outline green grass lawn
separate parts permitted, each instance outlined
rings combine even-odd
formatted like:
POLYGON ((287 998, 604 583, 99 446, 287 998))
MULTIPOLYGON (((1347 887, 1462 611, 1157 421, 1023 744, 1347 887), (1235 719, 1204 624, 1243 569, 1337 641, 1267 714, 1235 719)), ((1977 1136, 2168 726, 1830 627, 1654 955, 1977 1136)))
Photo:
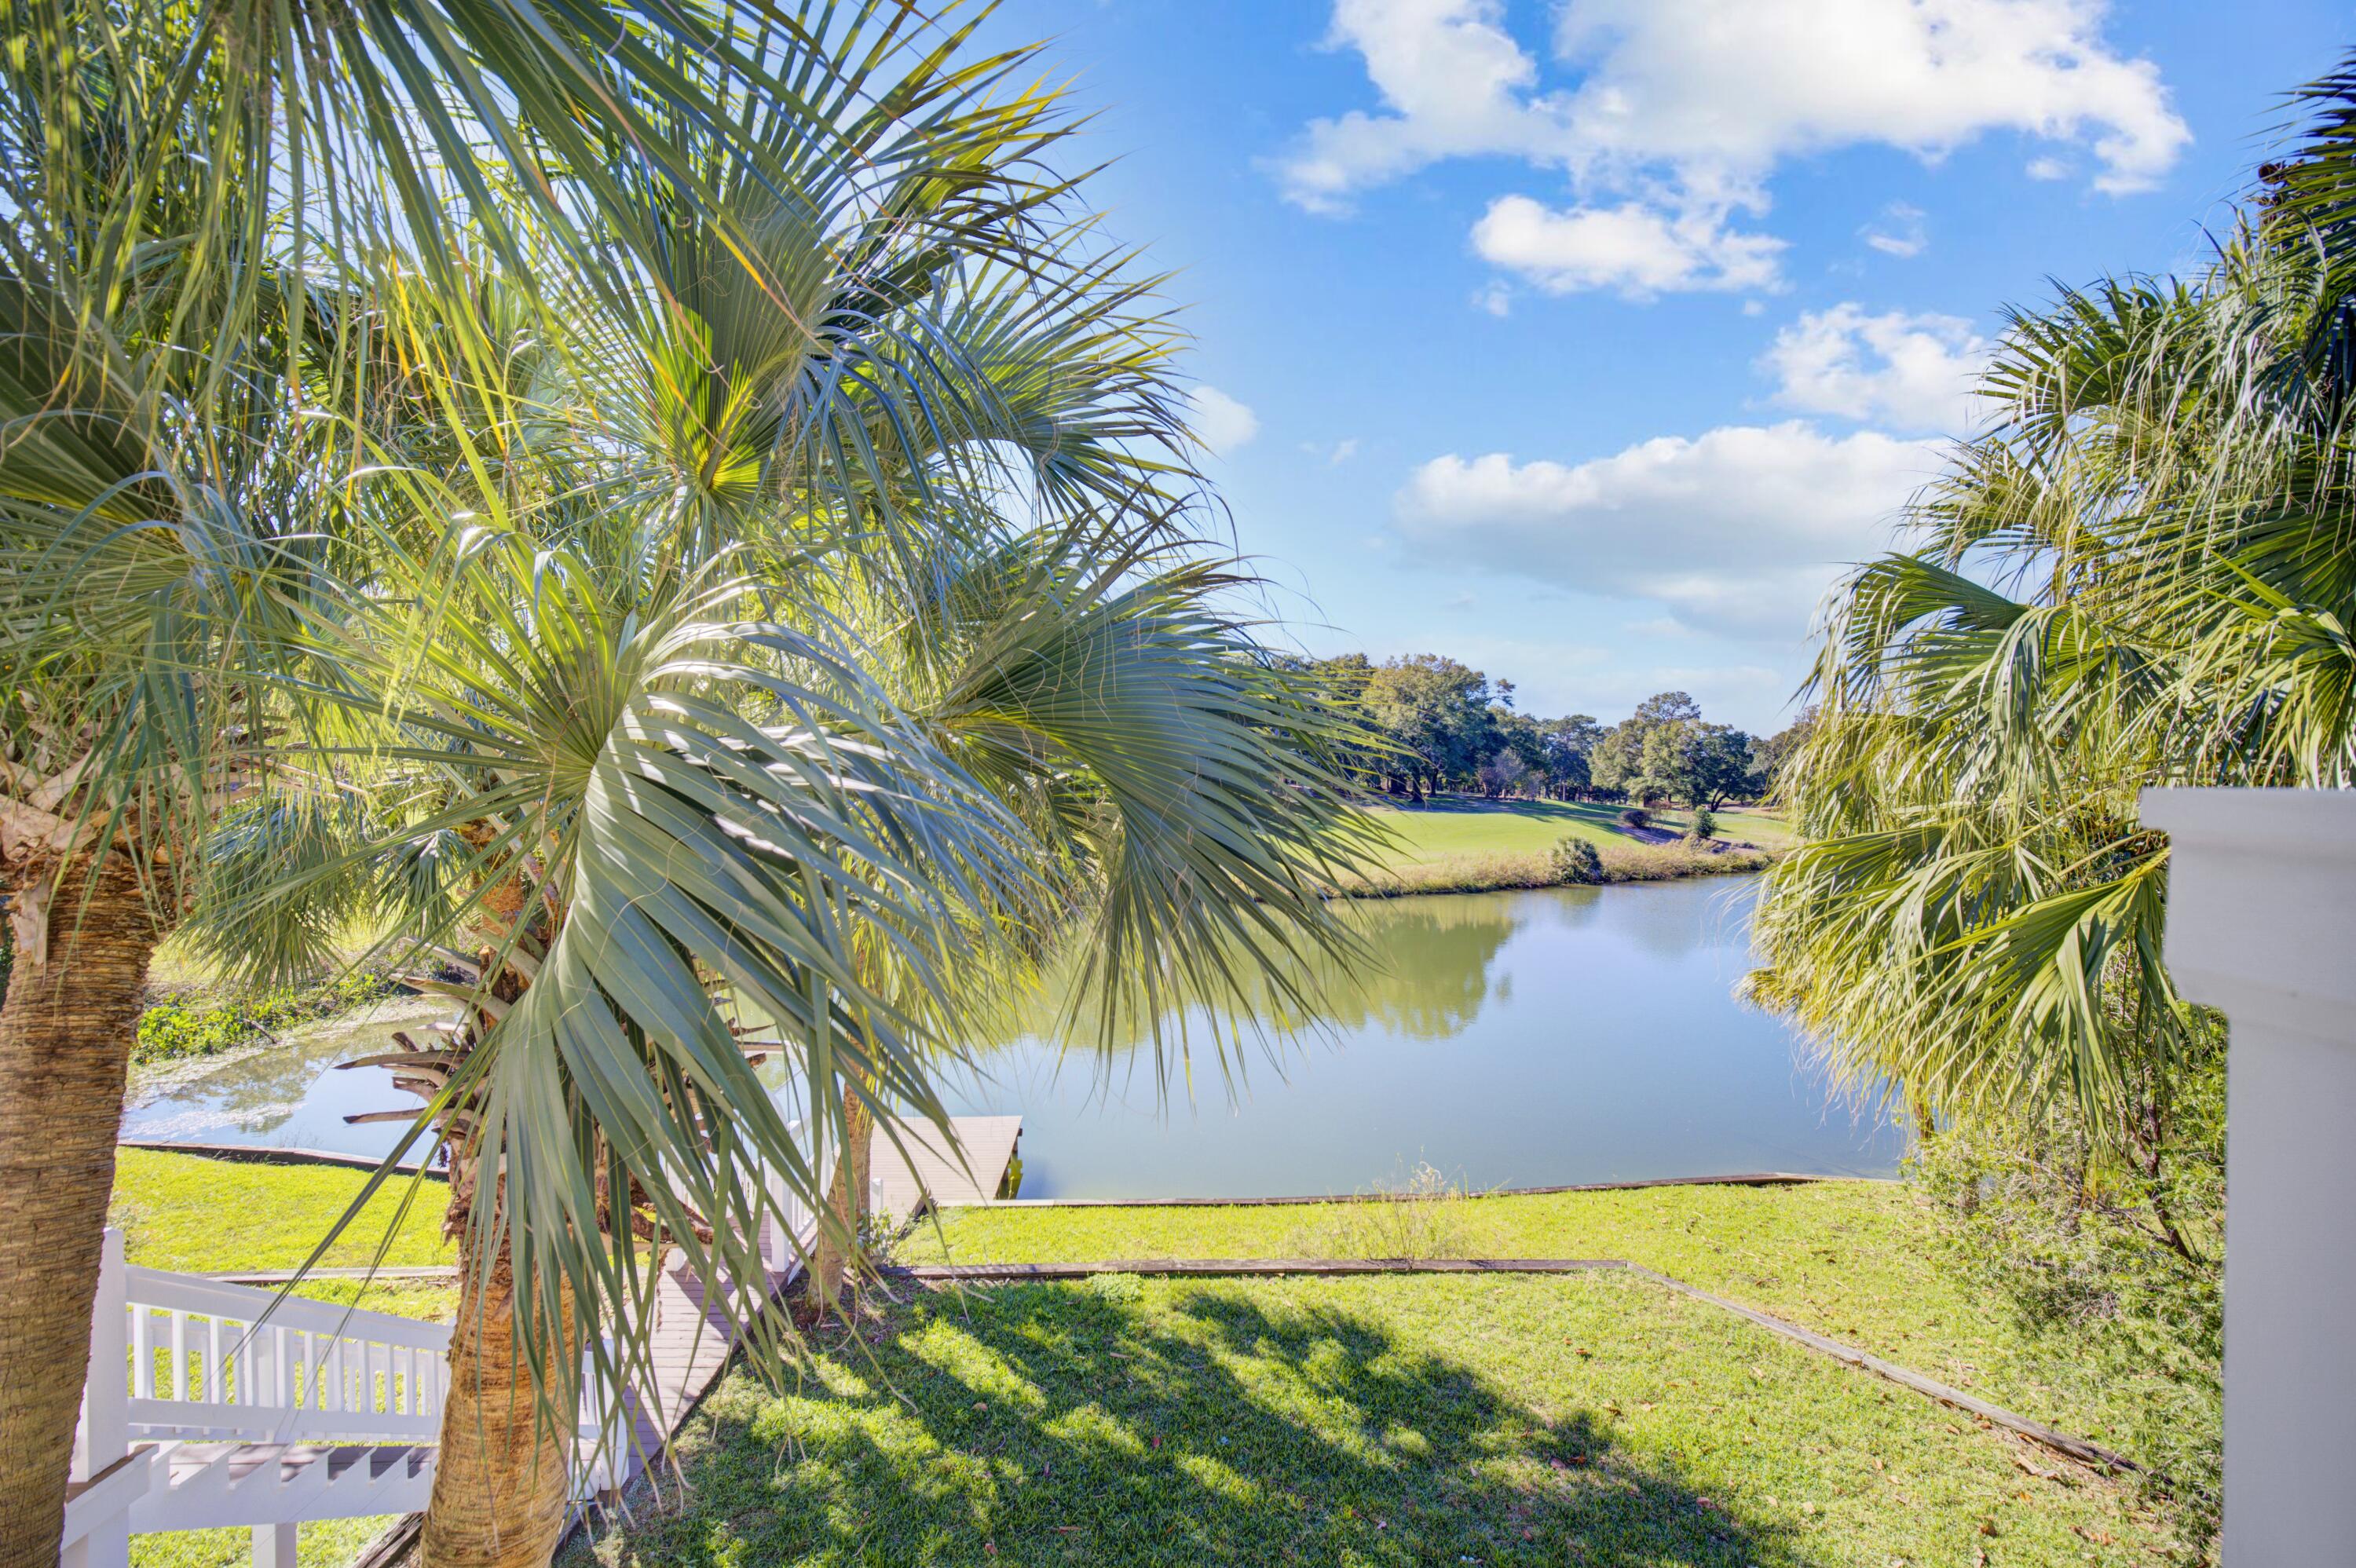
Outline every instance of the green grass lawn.
MULTIPOLYGON (((916 1295, 823 1351, 785 1397, 739 1370, 709 1400, 690 1439, 691 1493, 684 1513, 649 1513, 599 1551, 605 1562, 648 1564, 1097 1562, 1849 1563, 2197 1563, 2169 1506, 1713 1310, 1626 1276, 1076 1282, 916 1295)), ((905 1262, 1389 1254, 1625 1257, 1843 1339, 2079 1435, 2134 1453, 2133 1431, 2177 1385, 2073 1371, 2067 1345, 2035 1339, 1937 1264, 1934 1217, 1901 1184, 1838 1181, 1790 1189, 1686 1188, 1383 1205, 958 1210, 903 1243, 905 1262)), ((196 1271, 293 1266, 363 1179, 337 1168, 244 1165, 124 1149, 114 1208, 133 1261, 196 1271)), ((227 1568, 244 1560, 245 1531, 140 1537, 138 1568, 227 1568)), ((427 1184, 394 1234, 389 1264, 444 1263, 438 1184, 427 1184)), ((348 1563, 375 1527, 338 1521, 304 1531, 305 1568, 348 1563)), ((417 1317, 447 1317, 450 1290, 380 1287, 363 1304, 417 1317)), ((382 1198, 332 1261, 365 1263, 392 1211, 382 1198)), ((353 1285, 318 1281, 305 1294, 348 1300, 353 1285)))
MULTIPOLYGON (((134 1148, 120 1149, 110 1222, 123 1228, 128 1261, 159 1268, 202 1273, 291 1268, 303 1264, 312 1246, 365 1187, 366 1172, 333 1166, 250 1163, 134 1148)), ((436 1179, 416 1183, 398 1177, 388 1182, 321 1263, 328 1266, 361 1266, 371 1262, 390 1223, 395 1233, 380 1262, 406 1266, 455 1263, 455 1251, 440 1235, 448 1188, 436 1179)))
MULTIPOLYGON (((1544 853, 1564 837, 1581 837, 1601 848, 1622 848, 1643 843, 1619 823, 1620 805, 1525 800, 1492 803, 1468 797, 1440 796, 1423 808, 1376 805, 1371 812, 1398 842, 1387 859, 1395 866, 1431 864, 1463 856, 1544 853)), ((1729 808, 1718 813, 1718 837, 1777 849, 1790 843, 1789 828, 1772 814, 1744 808, 1729 808)), ((1665 809, 1654 815, 1661 827, 1680 835, 1690 826, 1690 813, 1665 809)))
POLYGON ((1173 1281, 1115 1278, 922 1293, 865 1322, 859 1339, 822 1339, 813 1364, 776 1392, 738 1370, 690 1424, 684 1503, 669 1511, 642 1506, 625 1529, 570 1560, 628 1565, 1006 1564, 1808 1564, 2138 1563, 2164 1560, 2167 1529, 2116 1486, 1719 1312, 1626 1275, 1173 1281))
MULTIPOLYGON (((1544 801, 1484 802, 1467 796, 1439 796, 1421 808, 1374 803, 1367 813, 1392 840, 1365 878, 1344 879, 1341 891, 1360 896, 1555 886, 1558 875, 1548 852, 1566 837, 1582 839, 1598 846, 1606 881, 1647 880, 1762 869, 1772 852, 1790 846, 1790 831, 1772 814, 1730 808, 1719 814, 1715 845, 1699 848, 1675 838, 1661 843, 1640 837, 1620 825, 1620 806, 1544 801)), ((1662 811, 1654 815, 1658 827, 1680 835, 1691 822, 1687 812, 1662 811)))
POLYGON ((1087 1261, 1115 1258, 1394 1255, 1623 1258, 1842 1340, 2056 1427, 2133 1455, 2135 1429, 2188 1395, 2158 1368, 2139 1381, 2090 1369, 2065 1342, 2030 1332, 1997 1306, 1972 1298, 1952 1271, 1940 1265, 1933 1216, 1903 1183, 1846 1181, 1767 1189, 1700 1186, 1543 1196, 1456 1200, 1438 1205, 1325 1205, 1217 1208, 962 1209, 950 1211, 940 1227, 920 1226, 903 1249, 910 1262, 1087 1261))

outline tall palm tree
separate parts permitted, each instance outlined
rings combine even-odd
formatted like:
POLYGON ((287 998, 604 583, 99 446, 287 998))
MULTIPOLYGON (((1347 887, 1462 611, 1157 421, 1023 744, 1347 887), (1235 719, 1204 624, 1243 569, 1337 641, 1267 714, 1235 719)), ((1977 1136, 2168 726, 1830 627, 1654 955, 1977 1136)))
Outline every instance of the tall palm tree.
MULTIPOLYGON (((283 677, 304 607, 369 547, 375 520, 357 515, 347 480, 388 411, 413 425, 444 418, 428 381, 386 401, 375 379, 414 371, 377 354, 388 286, 462 301, 494 266, 527 302, 562 293, 551 271, 607 302, 635 301, 659 258, 634 250, 650 182, 730 254, 750 249, 699 170, 669 165, 664 132, 685 123, 772 187, 791 176, 711 104, 798 103, 814 124, 854 108, 832 75, 844 39, 922 33, 926 24, 897 6, 782 10, 761 0, 546 6, 532 0, 391 0, 385 6, 253 5, 236 0, 5 0, 0 9, 0 541, 10 565, 0 624, 6 699, 0 852, 19 952, 0 1026, 0 1265, 19 1286, 0 1335, 11 1391, 0 1406, 0 1559, 37 1563, 54 1555, 125 1061, 148 954, 203 889, 202 840, 221 806, 255 781, 268 716, 256 682, 283 677)), ((501 368, 467 312, 447 310, 438 358, 484 381, 501 368)), ((899 126, 901 156, 921 156, 922 102, 854 106, 899 126)))
MULTIPOLYGON (((831 605, 790 603, 764 580, 660 571, 669 536, 628 529, 600 557, 506 532, 469 533, 315 632, 352 736, 315 752, 321 793, 371 801, 372 829, 313 835, 290 789, 230 851, 250 860, 219 880, 206 930, 241 944, 279 927, 315 933, 363 908, 466 973, 446 986, 462 1009, 446 1040, 394 1065, 434 1097, 418 1130, 449 1151, 463 1295, 426 1554, 432 1563, 539 1561, 562 1526, 575 1351, 614 1335, 599 1374, 618 1382, 649 1373, 651 1269, 673 1243, 742 1317, 756 1319, 765 1280, 752 1241, 785 1190, 816 1210, 830 1184, 814 1151, 855 1149, 863 1112, 886 1104, 948 1125, 934 1083, 993 996, 972 976, 1023 974, 1076 926, 1088 930, 1087 989, 1124 1018, 1227 987, 1341 941, 1313 891, 1349 852, 1328 757, 1338 722, 1219 605, 1235 582, 1215 564, 1132 556, 1041 557, 1036 536, 932 567, 943 595, 889 628, 899 645, 753 616, 764 599, 825 628, 831 605), (794 1129, 746 1063, 746 1037, 790 1056, 818 1125, 794 1129), (906 696, 876 687, 867 668, 894 668, 906 696)), ((821 1249, 838 1257, 851 1226, 838 1221, 821 1249)))
POLYGON ((908 46, 897 14, 873 37, 858 17, 809 31, 800 96, 713 80, 691 118, 648 94, 635 211, 612 214, 625 260, 563 272, 565 251, 525 229, 544 311, 519 303, 484 246, 455 246, 435 276, 372 279, 376 378, 350 417, 369 467, 349 485, 358 559, 307 603, 271 699, 302 739, 277 752, 272 800, 212 842, 198 932, 225 956, 260 966, 298 958, 355 912, 390 926, 457 1005, 448 1037, 397 1064, 431 1098, 406 1143, 446 1151, 463 1287, 426 1554, 432 1563, 540 1562, 560 1529, 580 1347, 613 1385, 649 1372, 653 1271, 670 1244, 764 1337, 757 1233, 787 1192, 816 1210, 871 1107, 887 1104, 947 1126, 933 1079, 991 990, 969 976, 1020 974, 1078 923, 1099 933, 1087 989, 1130 1010, 1243 979, 1237 967, 1343 943, 1313 892, 1352 853, 1327 754, 1337 729, 1312 688, 1263 655, 1232 603, 1251 585, 1187 544, 1198 492, 1152 283, 1097 240, 1069 183, 1040 174, 1062 122, 1054 100, 1000 89, 1016 59, 960 63, 961 34, 908 46), (747 1043, 787 1055, 810 1090, 811 1126, 791 1128, 746 1064, 747 1043), (708 196, 710 219, 669 186, 673 170, 708 196))
POLYGON ((2313 124, 2280 162, 2269 165, 2212 266, 2193 281, 2115 279, 2014 316, 1983 386, 1991 417, 1907 512, 1920 547, 1863 568, 1838 595, 1809 691, 1823 711, 1780 780, 1805 842, 1771 874, 1758 925, 1765 965, 1752 993, 1798 1017, 1851 1081, 1905 1095, 1925 1121, 2051 1093, 2073 1094, 2110 1147, 2157 1158, 2147 1116, 2172 1073, 2190 1025, 2161 964, 2168 846, 2136 821, 2136 791, 2150 784, 2349 785, 2356 769, 2356 496, 2347 464, 2356 256, 2346 218, 2356 71, 2344 70, 2304 93, 2313 124))

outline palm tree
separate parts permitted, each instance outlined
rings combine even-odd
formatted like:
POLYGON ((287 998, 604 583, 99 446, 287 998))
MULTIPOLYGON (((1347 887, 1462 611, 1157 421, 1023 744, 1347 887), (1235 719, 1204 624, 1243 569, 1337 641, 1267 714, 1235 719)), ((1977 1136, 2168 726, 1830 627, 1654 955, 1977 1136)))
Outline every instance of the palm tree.
POLYGON ((1779 780, 1805 843, 1772 873, 1758 927, 1765 965, 1752 994, 1797 1016, 1850 1081, 1905 1096, 1922 1122, 2058 1093, 2072 1095, 2113 1149, 2157 1158, 2151 1119, 2193 1027, 2161 964, 2168 846, 2136 821, 2136 791, 2153 784, 2347 785, 2356 772, 2356 499, 2347 467, 2352 251, 2345 215, 2356 70, 2307 90, 2314 126, 2261 181, 2214 264, 2196 281, 2112 280, 2015 316, 1983 385, 1991 417, 1908 510, 1921 548, 1869 564, 1838 595, 1808 693, 1823 709, 1779 780))
MULTIPOLYGON (((426 1552, 430 1563, 542 1560, 562 1526, 575 1351, 613 1334, 599 1375, 636 1381, 650 1371, 649 1275, 665 1243, 681 1245, 716 1298, 755 1321, 765 1281, 751 1240, 786 1191, 816 1210, 830 1182, 813 1150, 855 1151, 863 1112, 888 1103, 947 1126, 933 1083, 998 990, 974 978, 1028 973, 1076 925, 1087 931, 1080 990, 1124 1019, 1228 987, 1342 941, 1313 891, 1348 854, 1328 752, 1338 724, 1218 604, 1237 584, 1215 563, 1109 556, 1100 530, 1084 561, 1034 534, 930 565, 940 593, 889 626, 894 648, 851 635, 828 603, 791 604, 766 581, 723 575, 737 551, 696 572, 660 571, 675 543, 663 530, 584 529, 572 549, 507 532, 463 533, 314 631, 317 667, 335 671, 323 739, 343 720, 356 732, 315 752, 322 795, 370 800, 371 828, 316 835, 284 778, 269 820, 249 824, 204 928, 220 940, 318 931, 363 908, 465 973, 447 987, 463 1009, 447 1040, 395 1062, 433 1101, 412 1138, 436 1137, 452 1158, 450 1225, 461 1242, 463 1293, 426 1552), (819 1127, 792 1128, 746 1062, 747 1038, 790 1055, 819 1127), (752 618, 766 599, 833 632, 752 618), (904 699, 874 685, 870 666, 897 672, 904 699)), ((856 1218, 843 1215, 823 1236, 837 1257, 856 1218)))
MULTIPOLYGON (((495 269, 536 315, 574 286, 614 306, 640 302, 662 258, 639 251, 649 189, 725 256, 752 249, 701 173, 665 161, 682 125, 767 187, 788 189, 793 176, 712 104, 794 104, 812 125, 867 116, 901 157, 921 161, 926 70, 906 71, 916 98, 862 104, 830 70, 862 49, 921 35, 927 24, 900 8, 783 12, 761 1, 551 8, 517 0, 453 6, 412 0, 374 7, 6 0, 0 12, 0 520, 10 566, 0 625, 6 722, 0 821, 17 960, 0 1021, 0 1264, 21 1293, 0 1331, 11 1396, 0 1404, 0 1558, 34 1563, 54 1556, 123 1072, 148 954, 204 890, 210 822, 257 778, 276 682, 310 658, 304 606, 335 593, 380 529, 348 479, 392 417, 410 429, 445 421, 432 379, 381 353, 388 307, 416 293, 455 307, 495 269)), ((470 311, 445 307, 434 359, 487 384, 504 369, 470 311)))
MULTIPOLYGON (((1326 923, 1310 888, 1359 853, 1363 819, 1339 809, 1344 749, 1365 739, 1323 700, 1321 688, 1268 657, 1233 612, 1233 594, 1252 584, 1231 564, 1150 542, 1121 560, 1074 549, 1065 535, 1034 534, 991 547, 951 549, 931 570, 939 593, 916 605, 866 604, 873 666, 901 710, 1025 827, 1044 899, 1007 934, 1006 965, 960 966, 958 1003, 968 1010, 1002 1015, 1039 994, 1055 964, 1056 1033, 1108 1051, 1138 1029, 1159 1033, 1165 1012, 1190 1000, 1222 1002, 1242 1018, 1300 1014, 1313 1006, 1312 983, 1295 977, 1308 952, 1350 947, 1326 923)), ((827 1205, 840 1223, 821 1233, 808 1296, 823 1314, 837 1297, 868 1207, 869 1143, 888 1105, 873 1083, 846 1083, 842 1136, 827 1205)), ((872 958, 876 984, 896 995, 916 991, 882 951, 872 958)))
MULTIPOLYGON (((447 1152, 463 1286, 426 1556, 432 1563, 543 1561, 560 1528, 579 1348, 613 1385, 649 1371, 652 1271, 671 1244, 775 1350, 754 1238, 787 1194, 816 1209, 875 1105, 947 1123, 932 1081, 984 1006, 1077 926, 1093 933, 1082 989, 1122 1015, 1248 980, 1241 969, 1345 944, 1313 893, 1353 853, 1329 758, 1338 730, 1314 688, 1266 656, 1232 605, 1252 585, 1188 543, 1197 491, 1152 283, 1097 240, 1068 184, 1038 173, 1060 123, 1054 100, 994 94, 1016 59, 958 63, 960 37, 907 50, 894 12, 878 37, 851 24, 802 39, 809 86, 793 101, 714 80, 698 100, 729 136, 648 95, 637 209, 613 215, 629 265, 564 274, 562 251, 530 250, 544 312, 519 301, 484 246, 455 246, 435 276, 372 279, 373 379, 353 418, 370 471, 349 485, 354 560, 309 599, 271 696, 301 741, 277 752, 271 799, 210 843, 198 934, 249 967, 298 961, 347 916, 365 912, 458 1004, 447 1038, 396 1064, 430 1099, 407 1140, 447 1152), (797 1133, 752 1074, 747 1051, 786 1052, 809 1090, 812 1125, 797 1133), (672 170, 708 196, 710 220, 667 185, 672 170)), ((852 1228, 840 1213, 821 1232, 838 1256, 852 1228)))

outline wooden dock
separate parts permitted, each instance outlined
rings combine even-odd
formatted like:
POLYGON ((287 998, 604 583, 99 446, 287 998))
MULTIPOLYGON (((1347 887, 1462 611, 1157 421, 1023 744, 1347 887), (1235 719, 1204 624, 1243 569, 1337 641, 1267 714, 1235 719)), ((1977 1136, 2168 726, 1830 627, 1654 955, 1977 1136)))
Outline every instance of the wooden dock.
MULTIPOLYGON (((630 1469, 635 1474, 641 1457, 660 1455, 685 1415, 715 1381, 734 1348, 734 1328, 722 1304, 706 1304, 700 1283, 682 1257, 671 1258, 658 1287, 653 1353, 657 1385, 644 1397, 633 1395, 636 1437, 630 1469)), ((942 1204, 976 1204, 994 1197, 1014 1156, 1022 1127, 1019 1115, 953 1117, 951 1122, 963 1160, 942 1147, 938 1132, 928 1124, 900 1122, 877 1129, 873 1147, 871 1176, 881 1184, 881 1209, 896 1216, 909 1215, 921 1199, 942 1204)), ((796 1271, 791 1247, 774 1238, 763 1249, 770 1263, 769 1295, 784 1289, 796 1271)))
POLYGON ((899 1121, 877 1128, 873 1143, 871 1178, 880 1189, 880 1210, 903 1218, 914 1213, 920 1200, 945 1206, 987 1203, 996 1199, 1017 1150, 1022 1124, 1020 1115, 953 1116, 952 1125, 963 1160, 940 1147, 940 1134, 931 1124, 899 1121))

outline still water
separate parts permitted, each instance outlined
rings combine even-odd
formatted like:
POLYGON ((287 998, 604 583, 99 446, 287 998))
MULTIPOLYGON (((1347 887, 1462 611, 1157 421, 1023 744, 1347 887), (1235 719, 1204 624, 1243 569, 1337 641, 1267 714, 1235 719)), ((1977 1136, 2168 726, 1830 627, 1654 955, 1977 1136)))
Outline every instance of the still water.
MULTIPOLYGON (((952 1110, 1022 1115, 1022 1197, 1248 1196, 1351 1191, 1395 1180, 1421 1161, 1476 1189, 1765 1170, 1865 1175, 1890 1173, 1904 1151, 1903 1135, 1877 1117, 1833 1100, 1783 1025, 1734 1001, 1730 990, 1749 963, 1750 878, 1618 887, 1410 898, 1348 905, 1376 966, 1358 982, 1334 987, 1312 1028, 1273 1041, 1231 1019, 1188 1018, 1193 1084, 1173 1060, 1162 1093, 1150 1042, 1105 1062, 1029 1039, 995 1052, 949 1085, 952 1110), (1229 1066, 1223 1073, 1214 1041, 1225 1036, 1229 1066)), ((139 1082, 123 1136, 297 1146, 377 1154, 393 1146, 397 1126, 344 1125, 346 1113, 414 1106, 380 1068, 335 1072, 332 1062, 379 1049, 391 1029, 438 1015, 439 1005, 412 999, 370 1020, 139 1082)))

